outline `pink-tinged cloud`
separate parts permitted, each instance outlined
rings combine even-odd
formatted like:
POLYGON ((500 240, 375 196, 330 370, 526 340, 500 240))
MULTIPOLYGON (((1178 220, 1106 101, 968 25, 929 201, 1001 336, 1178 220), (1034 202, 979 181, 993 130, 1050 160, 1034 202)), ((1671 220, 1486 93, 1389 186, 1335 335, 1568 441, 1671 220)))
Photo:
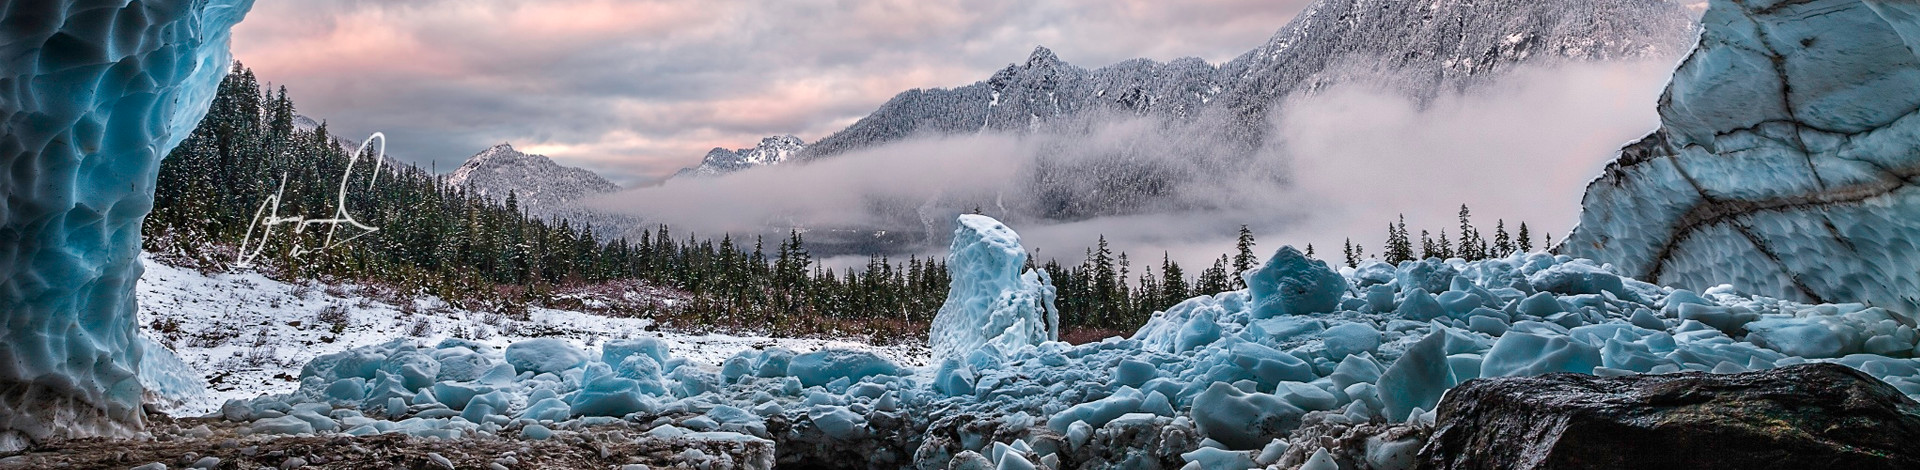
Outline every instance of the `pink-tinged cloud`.
POLYGON ((588 165, 630 181, 656 178, 698 161, 709 147, 747 147, 766 135, 793 134, 814 141, 864 115, 898 93, 913 88, 962 86, 979 80, 1043 44, 1077 65, 1095 67, 1139 56, 1165 61, 1189 55, 1220 62, 1260 45, 1307 1, 1200 0, 1189 2, 1070 0, 1036 2, 1021 0, 306 0, 262 3, 236 31, 235 54, 265 80, 289 87, 302 113, 325 120, 344 135, 386 130, 401 158, 450 168, 469 155, 501 140, 543 146, 564 163, 588 165))

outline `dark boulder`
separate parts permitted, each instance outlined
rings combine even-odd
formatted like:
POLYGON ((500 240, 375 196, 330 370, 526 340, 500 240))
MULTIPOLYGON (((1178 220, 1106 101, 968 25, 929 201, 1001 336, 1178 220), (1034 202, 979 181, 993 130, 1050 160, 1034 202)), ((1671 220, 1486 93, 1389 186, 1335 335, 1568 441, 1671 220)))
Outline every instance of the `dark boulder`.
POLYGON ((1565 373, 1528 377, 1471 380, 1451 391, 1439 405, 1437 429, 1418 455, 1423 469, 1463 469, 1686 468, 1699 469, 1835 468, 1851 470, 1920 468, 1920 405, 1885 383, 1847 366, 1819 363, 1741 374, 1688 373, 1607 378, 1565 373))

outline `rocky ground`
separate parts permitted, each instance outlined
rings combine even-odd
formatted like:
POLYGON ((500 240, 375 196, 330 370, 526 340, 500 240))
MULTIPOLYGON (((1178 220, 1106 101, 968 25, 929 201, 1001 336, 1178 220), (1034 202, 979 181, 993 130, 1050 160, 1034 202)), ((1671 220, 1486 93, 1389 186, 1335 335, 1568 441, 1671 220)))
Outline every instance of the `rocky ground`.
POLYGON ((771 469, 775 450, 770 442, 666 439, 644 435, 627 423, 618 422, 577 431, 557 431, 551 439, 539 440, 479 435, 453 440, 418 438, 400 434, 308 436, 246 435, 246 425, 215 418, 173 419, 161 414, 151 414, 147 438, 131 440, 93 438, 52 442, 0 459, 0 469, 126 469, 154 470, 167 468, 253 469, 497 469, 771 469))

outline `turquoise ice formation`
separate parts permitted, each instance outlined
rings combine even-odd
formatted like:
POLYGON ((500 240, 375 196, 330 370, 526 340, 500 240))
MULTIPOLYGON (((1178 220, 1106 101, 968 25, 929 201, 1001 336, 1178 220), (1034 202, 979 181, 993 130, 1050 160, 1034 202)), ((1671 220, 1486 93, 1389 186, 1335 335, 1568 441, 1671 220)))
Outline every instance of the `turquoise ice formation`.
POLYGON ((142 271, 138 259, 142 218, 150 211, 159 160, 198 124, 229 66, 228 31, 251 7, 252 0, 37 0, 6 3, 0 16, 0 138, 0 161, 8 170, 0 180, 0 248, 0 360, 0 449, 16 449, 35 439, 97 435, 127 435, 142 426, 141 404, 145 390, 138 378, 143 355, 137 332, 134 286, 142 271))

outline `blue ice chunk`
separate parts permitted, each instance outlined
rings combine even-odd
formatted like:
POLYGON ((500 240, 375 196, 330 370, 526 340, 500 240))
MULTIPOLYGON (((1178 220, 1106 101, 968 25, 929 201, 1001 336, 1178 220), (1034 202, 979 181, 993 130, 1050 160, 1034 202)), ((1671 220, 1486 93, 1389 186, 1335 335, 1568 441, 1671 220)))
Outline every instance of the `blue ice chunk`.
POLYGON ((1199 464, 1199 468, 1211 470, 1247 470, 1257 467, 1249 452, 1243 451, 1236 451, 1207 447, 1202 447, 1193 451, 1181 455, 1182 459, 1193 464, 1199 464))
POLYGON ((950 396, 955 396, 972 394, 974 390, 974 375, 969 367, 962 364, 960 360, 950 357, 942 360, 934 375, 933 388, 941 393, 950 396))
MULTIPOLYGON (((1546 337, 1520 332, 1510 332, 1500 338, 1485 357, 1479 373, 1484 377, 1498 377, 1529 376, 1557 372, 1591 373, 1594 367, 1602 365, 1601 354, 1597 348, 1572 341, 1563 336, 1546 337)), ((1432 408, 1428 405, 1422 408, 1432 408)))
POLYGON ((1382 334, 1372 326, 1359 323, 1345 323, 1327 329, 1319 335, 1322 340, 1329 358, 1337 360, 1355 354, 1366 352, 1377 352, 1382 340, 1382 334))
MULTIPOLYGON (((720 389, 721 383, 720 377, 715 374, 692 367, 683 367, 674 369, 670 376, 669 392, 676 397, 689 397, 720 389)), ((638 385, 636 381, 634 386, 638 385)))
POLYGON ((1432 409, 1445 391, 1456 384, 1446 354, 1447 335, 1445 331, 1437 329, 1409 348, 1401 358, 1393 363, 1378 381, 1379 393, 1387 418, 1395 422, 1405 421, 1414 409, 1432 409))
POLYGON ((1758 315, 1743 308, 1703 305, 1686 303, 1680 305, 1677 309, 1679 319, 1698 321, 1730 335, 1740 334, 1748 323, 1758 320, 1758 315))
POLYGON ((436 381, 465 381, 478 379, 498 363, 490 355, 474 352, 466 348, 444 348, 434 352, 433 356, 438 364, 438 374, 435 378, 436 381))
POLYGON ((846 394, 850 398, 865 398, 876 399, 887 392, 887 387, 882 384, 868 382, 865 382, 849 387, 846 394))
POLYGON ((142 335, 136 341, 141 350, 141 361, 138 371, 139 382, 149 393, 166 402, 180 403, 199 398, 207 395, 207 384, 198 371, 188 366, 168 348, 142 335))
POLYGON ((1445 292, 1436 299, 1448 316, 1458 318, 1463 318, 1474 309, 1482 307, 1482 298, 1472 293, 1456 290, 1445 292))
POLYGON ((325 393, 330 401, 356 403, 366 399, 366 380, 358 377, 350 377, 335 381, 326 388, 325 393))
POLYGON ((1276 396, 1296 407, 1306 411, 1320 411, 1334 409, 1340 405, 1340 399, 1330 392, 1310 384, 1289 381, 1280 383, 1275 392, 1276 396))
POLYGON ((1140 411, 1150 413, 1161 416, 1173 417, 1176 412, 1169 397, 1160 391, 1147 392, 1146 398, 1140 406, 1140 411))
POLYGON ((643 393, 655 395, 663 395, 667 394, 659 367, 649 355, 629 355, 613 370, 614 374, 620 377, 634 380, 643 393))
POLYGON ((1536 272, 1529 276, 1529 282, 1535 290, 1567 295, 1576 294, 1597 294, 1608 292, 1624 299, 1638 299, 1638 295, 1625 288, 1620 277, 1584 260, 1559 264, 1547 269, 1536 272))
POLYGON ((528 424, 522 428, 521 437, 525 439, 536 440, 545 440, 551 438, 554 434, 552 430, 540 424, 528 424))
POLYGON ((1394 281, 1396 274, 1394 266, 1375 259, 1369 259, 1362 262, 1354 271, 1353 278, 1357 286, 1368 289, 1370 286, 1387 284, 1394 281))
POLYGON ((1054 305, 1054 288, 1045 272, 1031 271, 1021 274, 1028 258, 1018 234, 998 221, 982 215, 967 214, 958 217, 947 261, 951 282, 947 298, 932 322, 929 340, 934 359, 962 356, 984 345, 992 345, 1008 351, 1057 339, 1059 332, 1058 312, 1054 305))
POLYGON ((1623 341, 1616 339, 1609 339, 1601 348, 1602 367, 1645 373, 1650 371, 1654 367, 1668 362, 1664 360, 1662 355, 1655 354, 1645 342, 1623 341))
POLYGON ((635 380, 610 375, 592 378, 574 395, 568 400, 570 416, 595 416, 620 417, 631 413, 652 411, 653 405, 639 389, 635 380))
POLYGON ((1310 364, 1292 355, 1260 344, 1247 342, 1235 342, 1228 348, 1232 363, 1242 369, 1252 374, 1262 385, 1271 386, 1282 381, 1311 381, 1318 378, 1310 364))
MULTIPOLYGON (((492 418, 496 417, 495 408, 488 404, 481 403, 479 404, 474 404, 465 408, 460 415, 461 418, 473 423, 487 423, 492 418)), ((500 419, 504 420, 503 415, 500 419)))
POLYGON ((775 347, 767 350, 754 359, 751 365, 751 372, 754 376, 765 378, 782 377, 787 375, 792 361, 796 353, 785 348, 775 347))
POLYGON ((1055 414, 1047 420, 1047 427, 1057 432, 1065 433, 1074 421, 1083 421, 1096 428, 1102 427, 1108 422, 1125 414, 1139 411, 1145 397, 1141 392, 1130 387, 1123 387, 1113 395, 1102 399, 1075 405, 1055 414))
POLYGON ((1196 315, 1188 320, 1179 332, 1175 352, 1181 352, 1188 351, 1211 344, 1221 338, 1222 328, 1210 311, 1196 315))
POLYGON ((901 374, 900 368, 887 360, 869 352, 837 349, 828 349, 794 356, 787 369, 787 374, 799 379, 804 386, 824 385, 839 379, 858 379, 875 376, 896 376, 901 374))
POLYGON ((1158 376, 1158 370, 1152 363, 1134 360, 1122 360, 1114 369, 1110 382, 1117 385, 1123 386, 1138 387, 1158 376))
POLYGON ((1395 290, 1393 286, 1382 284, 1368 287, 1365 296, 1367 305, 1371 312, 1378 313, 1386 313, 1393 312, 1396 307, 1394 300, 1395 290))
POLYGON ((1297 427, 1304 411, 1270 394, 1247 393, 1227 383, 1215 382, 1193 400, 1192 418, 1199 431, 1207 437, 1226 445, 1232 450, 1254 450, 1297 427))
POLYGON ((866 427, 865 419, 859 415, 850 411, 845 407, 829 405, 818 405, 808 408, 807 417, 814 427, 825 433, 829 438, 839 441, 853 441, 865 438, 868 434, 866 427))
POLYGON ((254 433, 279 434, 310 434, 314 432, 313 424, 296 416, 287 415, 279 417, 256 420, 249 426, 254 433))
POLYGON ((323 355, 315 358, 302 367, 301 377, 318 377, 328 381, 351 377, 359 377, 365 379, 376 379, 375 373, 380 370, 387 356, 371 348, 357 348, 336 353, 323 355))
POLYGON ((517 372, 556 373, 584 365, 588 359, 586 353, 564 340, 553 338, 539 338, 516 342, 506 348, 504 355, 505 361, 513 366, 517 372))
POLYGON ((558 398, 549 397, 537 400, 521 411, 520 418, 544 421, 563 421, 571 416, 571 407, 564 401, 558 398))
POLYGON ((418 389, 430 386, 436 381, 440 371, 440 363, 429 355, 410 348, 389 355, 382 365, 383 370, 400 377, 404 386, 409 389, 418 389))
POLYGON ((1652 330, 1663 330, 1667 328, 1665 322, 1655 315, 1651 310, 1645 308, 1635 309, 1630 318, 1630 323, 1636 326, 1652 330))
POLYGON ((1743 325, 1749 332, 1746 339, 1754 344, 1790 355, 1808 358, 1836 358, 1850 352, 1847 338, 1835 330, 1841 329, 1830 325, 1831 319, 1823 317, 1802 317, 1798 318, 1772 318, 1760 320, 1743 325))
POLYGON ((1321 320, 1307 316, 1286 316, 1250 321, 1243 336, 1250 340, 1258 341, 1262 340, 1277 343, 1282 343, 1292 341, 1301 336, 1320 333, 1326 330, 1321 320))
POLYGON ((1480 316, 1476 315, 1468 318, 1468 329, 1477 332, 1487 334, 1491 336, 1502 336, 1508 331, 1509 327, 1508 323, 1496 317, 1488 316, 1480 316))
POLYGON ((1717 306, 1718 304, 1687 289, 1677 289, 1670 293, 1658 303, 1657 307, 1661 308, 1663 313, 1669 316, 1677 316, 1680 306, 1689 304, 1707 306, 1717 306))
POLYGON ((621 364, 626 358, 638 355, 645 355, 651 359, 657 364, 664 364, 672 358, 668 345, 658 338, 647 337, 631 339, 618 339, 606 341, 602 346, 602 362, 611 365, 621 364))
POLYGON ((1448 363, 1453 372, 1455 382, 1460 383, 1480 377, 1480 368, 1484 359, 1479 354, 1454 354, 1448 356, 1448 363))
POLYGON ((474 385, 450 382, 439 382, 431 386, 432 395, 436 401, 456 410, 464 409, 474 396, 485 391, 474 385))
POLYGON ((1414 288, 1405 292, 1404 299, 1395 311, 1398 315, 1409 320, 1420 321, 1425 321, 1440 317, 1445 314, 1445 310, 1434 297, 1422 288, 1414 288))
POLYGON ((721 375, 726 382, 731 383, 739 382, 740 377, 751 376, 751 351, 743 351, 730 357, 723 361, 721 369, 721 375))
POLYGON ((1402 262, 1396 272, 1396 279, 1401 290, 1405 291, 1415 289, 1420 289, 1426 292, 1443 292, 1449 289, 1452 284, 1452 279, 1459 273, 1455 268, 1436 258, 1426 260, 1402 262))
POLYGON ((1543 318, 1553 314, 1565 312, 1565 308, 1553 294, 1546 292, 1539 292, 1523 300, 1519 305, 1519 313, 1543 318))
POLYGON ((1348 288, 1346 280, 1321 261, 1309 258, 1291 246, 1283 246, 1264 264, 1243 274, 1250 296, 1251 318, 1260 319, 1286 315, 1295 315, 1332 312, 1337 307, 1342 295, 1348 288))
POLYGON ((1347 356, 1339 363, 1335 371, 1327 377, 1338 387, 1344 389, 1355 383, 1373 383, 1378 381, 1383 371, 1381 366, 1373 358, 1371 354, 1362 353, 1347 356))

